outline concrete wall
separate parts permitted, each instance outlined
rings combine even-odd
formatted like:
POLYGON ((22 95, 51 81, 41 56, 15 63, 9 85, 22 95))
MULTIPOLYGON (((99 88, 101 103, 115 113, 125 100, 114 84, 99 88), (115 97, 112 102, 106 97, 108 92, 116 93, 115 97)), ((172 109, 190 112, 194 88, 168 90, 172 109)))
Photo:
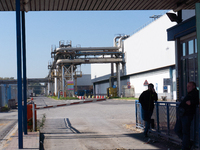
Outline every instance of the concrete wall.
MULTIPOLYGON (((111 64, 91 64, 91 79, 97 78, 111 73, 111 64)), ((116 70, 116 66, 114 63, 114 72, 116 70)))
POLYGON ((170 28, 172 26, 176 23, 172 23, 167 16, 168 15, 164 15, 133 35, 124 41, 124 45, 125 53, 127 74, 132 74, 145 71, 172 65, 175 64, 175 47, 174 42, 168 41, 167 40, 167 33, 166 29, 170 28))
MULTIPOLYGON (((135 97, 139 97, 141 93, 145 90, 147 90, 147 86, 144 86, 145 79, 146 81, 147 79, 148 83, 153 83, 156 91, 158 93, 158 97, 161 98, 161 96, 167 96, 167 99, 171 99, 170 88, 171 88, 168 84, 168 91, 167 93, 163 93, 163 79, 166 78, 170 78, 170 72, 169 68, 165 68, 167 69, 163 69, 155 71, 144 73, 136 75, 131 76, 130 78, 130 82, 135 88, 135 97)), ((173 98, 175 101, 176 97, 175 92, 173 92, 173 98)), ((173 80, 175 80, 175 76, 173 76, 173 80)), ((175 74, 175 69, 174 72, 175 74)))

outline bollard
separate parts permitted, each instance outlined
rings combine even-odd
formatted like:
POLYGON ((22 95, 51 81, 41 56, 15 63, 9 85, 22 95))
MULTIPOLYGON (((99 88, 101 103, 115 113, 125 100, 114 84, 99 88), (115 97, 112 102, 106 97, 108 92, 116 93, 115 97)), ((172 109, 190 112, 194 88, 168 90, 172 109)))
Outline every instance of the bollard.
POLYGON ((32 106, 33 118, 33 131, 35 131, 35 105, 33 101, 32 106))
POLYGON ((27 107, 27 129, 33 129, 34 132, 36 129, 37 122, 36 119, 37 121, 36 108, 35 110, 36 106, 36 103, 35 105, 32 101, 32 104, 28 104, 27 107))

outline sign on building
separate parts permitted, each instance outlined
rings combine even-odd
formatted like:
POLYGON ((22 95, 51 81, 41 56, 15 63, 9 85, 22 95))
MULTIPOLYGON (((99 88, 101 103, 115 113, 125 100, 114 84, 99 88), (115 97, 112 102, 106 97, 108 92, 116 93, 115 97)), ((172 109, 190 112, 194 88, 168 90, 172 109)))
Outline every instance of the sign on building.
POLYGON ((163 85, 171 85, 172 83, 172 82, 171 78, 165 78, 164 77, 163 82, 164 80, 163 85))
POLYGON ((145 86, 149 86, 147 85, 149 84, 147 80, 146 79, 143 85, 145 86))
POLYGON ((163 86, 163 91, 164 93, 168 93, 168 86, 166 85, 163 86))

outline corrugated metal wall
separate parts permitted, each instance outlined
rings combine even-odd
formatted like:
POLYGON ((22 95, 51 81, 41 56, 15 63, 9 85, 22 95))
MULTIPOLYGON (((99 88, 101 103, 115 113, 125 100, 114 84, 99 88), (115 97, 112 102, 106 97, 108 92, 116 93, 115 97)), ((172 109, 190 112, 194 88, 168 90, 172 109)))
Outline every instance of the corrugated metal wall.
POLYGON ((6 105, 8 105, 8 100, 11 99, 15 99, 15 102, 17 102, 17 85, 11 85, 5 84, 1 84, 0 87, 0 107, 2 107, 6 105))

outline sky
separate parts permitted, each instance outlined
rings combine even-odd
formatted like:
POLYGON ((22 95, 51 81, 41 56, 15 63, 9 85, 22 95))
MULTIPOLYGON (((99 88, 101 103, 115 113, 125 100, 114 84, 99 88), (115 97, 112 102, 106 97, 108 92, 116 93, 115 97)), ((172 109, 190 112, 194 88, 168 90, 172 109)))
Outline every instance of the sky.
MULTIPOLYGON (((133 35, 134 31, 135 31, 153 20, 150 16, 164 14, 166 10, 142 10, 138 11, 134 10, 131 11, 46 11, 37 11, 29 12, 25 13, 26 25, 26 51, 27 73, 27 78, 45 78, 48 74, 48 62, 52 62, 51 55, 51 49, 52 45, 58 47, 59 45, 59 41, 64 40, 65 42, 72 41, 72 47, 76 47, 77 45, 81 45, 81 47, 105 47, 113 46, 113 41, 114 37, 120 34, 133 35)), ((17 78, 16 34, 16 16, 15 12, 0 12, 0 77, 12 77, 17 78)), ((90 65, 85 65, 81 65, 81 71, 85 74, 90 74, 91 70, 90 65)))

